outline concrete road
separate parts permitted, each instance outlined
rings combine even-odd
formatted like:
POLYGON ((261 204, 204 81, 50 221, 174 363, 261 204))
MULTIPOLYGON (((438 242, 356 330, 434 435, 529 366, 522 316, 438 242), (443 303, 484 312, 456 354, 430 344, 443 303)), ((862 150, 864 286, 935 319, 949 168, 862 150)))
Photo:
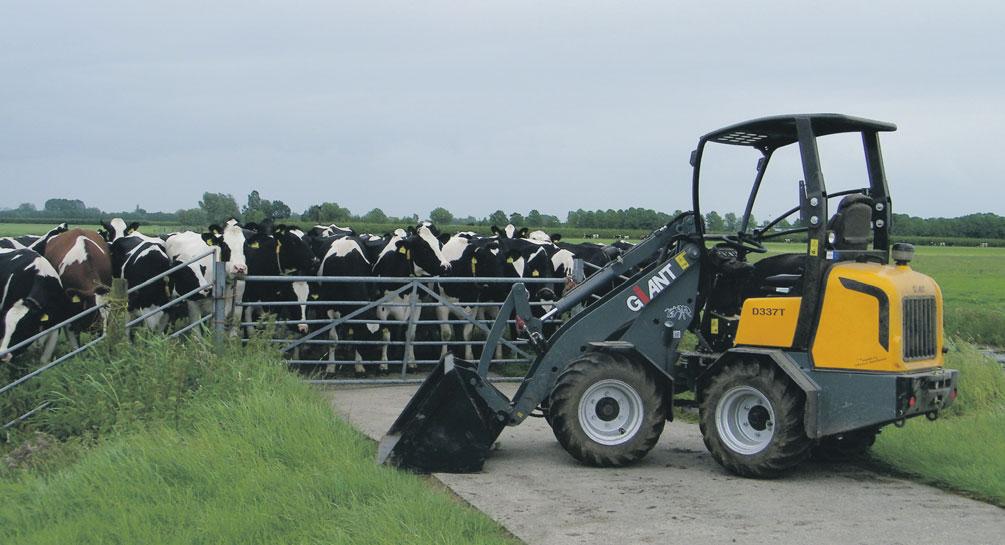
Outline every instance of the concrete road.
MULTIPOLYGON (((697 425, 670 422, 656 448, 636 467, 600 470, 579 464, 560 447, 544 419, 532 418, 520 426, 507 428, 500 438, 500 448, 492 453, 482 474, 438 474, 434 475, 466 501, 491 517, 528 544, 766 543, 771 545, 821 543, 860 544, 980 543, 1005 544, 1005 510, 926 486, 851 466, 809 463, 783 478, 766 482, 733 477, 714 462, 703 446, 697 425)), ((324 390, 335 410, 372 439, 379 439, 390 426, 417 387, 346 387, 324 390)), ((511 395, 515 388, 505 385, 499 389, 511 395)))

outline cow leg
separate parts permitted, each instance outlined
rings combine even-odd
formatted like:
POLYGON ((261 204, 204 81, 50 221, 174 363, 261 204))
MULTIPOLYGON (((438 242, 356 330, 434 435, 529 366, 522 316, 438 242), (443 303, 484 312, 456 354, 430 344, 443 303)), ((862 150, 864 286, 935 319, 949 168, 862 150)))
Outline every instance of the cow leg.
POLYGON ((391 333, 389 327, 386 326, 382 328, 382 339, 384 343, 381 349, 381 363, 379 366, 379 374, 386 375, 388 374, 388 345, 391 341, 391 333))
POLYGON ((361 354, 359 350, 354 350, 354 357, 356 362, 354 367, 354 371, 356 378, 366 378, 366 371, 364 366, 360 363, 363 359, 361 354))
POLYGON ((45 342, 40 361, 42 364, 46 364, 52 361, 52 356, 54 352, 58 339, 59 330, 54 330, 45 336, 45 342))
MULTIPOLYGON (((441 357, 447 355, 449 348, 449 344, 453 339, 453 329, 451 324, 447 323, 440 323, 440 337, 442 342, 441 357)), ((445 322, 450 319, 451 313, 449 307, 442 305, 437 307, 436 308, 436 312, 437 320, 441 322, 445 322)))
MULTIPOLYGON (((465 343, 464 348, 465 359, 469 361, 474 360, 473 347, 471 343, 474 324, 468 323, 463 325, 462 337, 465 343)), ((480 313, 476 311, 476 319, 480 313)))
MULTIPOLYGON (((331 344, 328 352, 329 362, 334 362, 336 359, 337 344, 331 344)), ((339 338, 337 331, 337 327, 333 327, 329 329, 329 339, 338 342, 339 338)), ((334 375, 337 370, 337 365, 333 363, 330 363, 326 366, 326 373, 334 375)), ((330 320, 335 320, 338 316, 338 312, 328 309, 327 314, 330 320)))

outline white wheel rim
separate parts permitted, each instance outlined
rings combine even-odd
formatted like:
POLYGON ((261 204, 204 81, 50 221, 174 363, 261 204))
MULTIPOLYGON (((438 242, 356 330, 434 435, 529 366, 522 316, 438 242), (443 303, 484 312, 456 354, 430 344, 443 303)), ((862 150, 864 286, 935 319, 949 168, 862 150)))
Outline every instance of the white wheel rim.
POLYGON ((612 446, 622 444, 631 440, 641 427, 644 416, 644 409, 641 397, 635 389, 623 381, 611 379, 606 379, 597 382, 590 386, 579 400, 579 421, 582 429, 590 439, 600 444, 612 446))
POLYGON ((765 395, 751 386, 740 386, 728 390, 719 401, 716 408, 716 423, 720 439, 732 451, 746 455, 751 455, 762 451, 770 444, 774 433, 775 418, 772 407, 765 395))

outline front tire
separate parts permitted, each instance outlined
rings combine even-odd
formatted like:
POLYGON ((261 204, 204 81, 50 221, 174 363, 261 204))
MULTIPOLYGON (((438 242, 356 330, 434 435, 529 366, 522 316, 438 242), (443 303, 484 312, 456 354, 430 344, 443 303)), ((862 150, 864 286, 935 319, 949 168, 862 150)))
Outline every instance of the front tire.
POLYGON ((739 362, 728 366, 711 378, 703 394, 700 406, 700 427, 706 447, 717 462, 735 474, 746 477, 765 478, 774 477, 804 461, 809 454, 811 442, 805 433, 803 423, 804 395, 785 374, 773 366, 762 366, 755 362, 739 362))
POLYGON ((572 362, 559 377, 550 399, 548 410, 550 424, 557 439, 574 458, 586 464, 600 467, 623 466, 635 463, 646 455, 658 441, 665 423, 666 411, 662 382, 651 369, 618 355, 598 352, 591 352, 572 362))

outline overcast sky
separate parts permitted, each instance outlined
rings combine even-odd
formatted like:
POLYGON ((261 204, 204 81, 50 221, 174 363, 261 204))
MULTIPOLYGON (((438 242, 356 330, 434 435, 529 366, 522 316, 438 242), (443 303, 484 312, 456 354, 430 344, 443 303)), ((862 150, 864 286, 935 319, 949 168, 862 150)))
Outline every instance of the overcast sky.
MULTIPOLYGON (((1005 215, 1005 155, 1000 148, 1005 116, 1005 2, 852 1, 834 2, 568 2, 306 1, 150 2, 9 0, 0 4, 0 208, 65 195, 105 209, 172 210, 194 206, 204 190, 234 194, 240 204, 252 188, 299 211, 318 201, 335 201, 360 214, 376 206, 393 215, 427 212, 440 204, 458 215, 536 209, 564 217, 567 210, 639 206, 667 210, 689 208, 689 153, 701 133, 748 118, 791 112, 832 111, 896 122, 900 131, 882 137, 895 211, 927 216, 987 211, 1005 215)), ((723 160, 736 174, 716 171, 715 188, 704 208, 731 209, 750 185, 753 163, 723 160)), ((829 186, 854 186, 863 170, 859 153, 823 166, 829 186)), ((781 211, 796 197, 794 185, 782 182, 773 199, 768 211, 781 211)))

